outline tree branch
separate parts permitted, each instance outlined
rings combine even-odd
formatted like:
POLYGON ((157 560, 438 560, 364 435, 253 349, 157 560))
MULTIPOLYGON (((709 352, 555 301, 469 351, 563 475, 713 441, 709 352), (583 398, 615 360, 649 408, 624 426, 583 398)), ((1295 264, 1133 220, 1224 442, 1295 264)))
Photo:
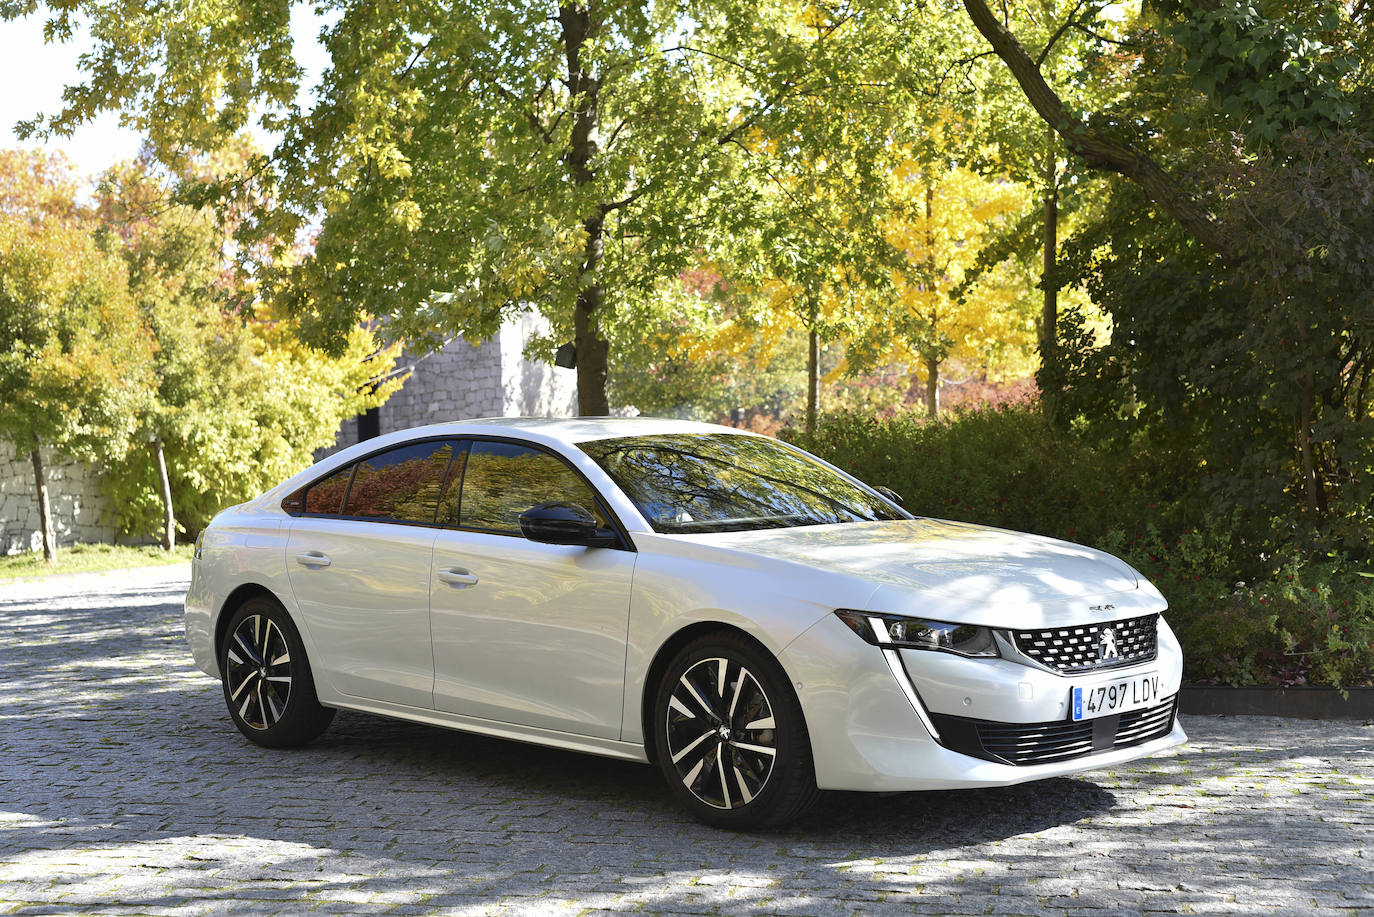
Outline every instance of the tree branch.
POLYGON ((1082 22, 1072 22, 1074 28, 1093 39, 1104 44, 1113 45, 1117 47, 1131 49, 1140 47, 1137 42, 1128 41, 1109 38, 1091 29, 1082 22))
POLYGON ((1202 245, 1227 260, 1237 260, 1238 256, 1222 228, 1206 210, 1147 154, 1127 144, 1094 131, 1068 110, 1061 99, 1047 83, 1038 67, 1012 33, 997 19, 984 0, 963 0, 967 12, 974 24, 1009 68, 1033 108, 1061 137, 1069 151, 1084 161, 1089 167, 1117 173, 1133 181, 1202 245))
POLYGON ((1074 24, 1074 20, 1086 0, 1079 0, 1066 19, 1053 34, 1034 62, 1037 69, 1042 66, 1056 43, 1069 28, 1074 24))

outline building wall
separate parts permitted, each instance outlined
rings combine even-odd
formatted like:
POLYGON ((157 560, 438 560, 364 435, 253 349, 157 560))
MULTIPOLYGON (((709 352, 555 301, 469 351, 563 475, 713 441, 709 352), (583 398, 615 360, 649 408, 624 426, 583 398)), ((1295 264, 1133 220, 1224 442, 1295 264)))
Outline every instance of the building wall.
MULTIPOLYGON (((397 368, 411 370, 407 382, 378 410, 380 434, 422 425, 497 416, 573 416, 576 412, 576 371, 524 359, 524 348, 531 338, 548 330, 547 322, 537 315, 528 313, 506 322, 495 336, 476 347, 458 337, 440 351, 419 355, 406 353, 398 360, 397 368)), ((334 448, 318 451, 316 460, 360 440, 357 418, 346 421, 340 429, 334 448)))
MULTIPOLYGON (((76 542, 113 542, 115 528, 105 522, 109 500, 99 491, 98 474, 86 464, 65 459, 44 448, 41 452, 56 537, 60 547, 76 542)), ((20 454, 8 441, 0 440, 0 550, 7 554, 41 550, 41 525, 33 469, 29 453, 20 454)))
POLYGON ((576 372, 572 369, 560 368, 548 363, 528 361, 524 356, 524 348, 532 338, 548 331, 547 321, 534 314, 527 313, 504 325, 494 342, 500 347, 502 397, 498 416, 555 417, 575 416, 577 412, 576 372))

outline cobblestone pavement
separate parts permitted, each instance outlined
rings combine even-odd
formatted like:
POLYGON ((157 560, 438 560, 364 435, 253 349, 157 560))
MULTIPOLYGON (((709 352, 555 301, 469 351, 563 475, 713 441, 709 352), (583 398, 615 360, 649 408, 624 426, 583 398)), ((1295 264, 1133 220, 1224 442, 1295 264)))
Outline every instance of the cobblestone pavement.
POLYGON ((1231 913, 1374 914, 1374 726, 1256 718, 1185 720, 1193 741, 1178 751, 1111 771, 1005 789, 887 796, 832 794, 804 821, 777 833, 738 835, 702 827, 673 809, 654 769, 344 713, 319 742, 301 751, 269 751, 246 743, 230 725, 217 683, 192 668, 182 634, 180 605, 188 570, 171 567, 0 586, 0 913, 29 914, 505 914, 631 911, 703 914, 1042 914, 1231 913))

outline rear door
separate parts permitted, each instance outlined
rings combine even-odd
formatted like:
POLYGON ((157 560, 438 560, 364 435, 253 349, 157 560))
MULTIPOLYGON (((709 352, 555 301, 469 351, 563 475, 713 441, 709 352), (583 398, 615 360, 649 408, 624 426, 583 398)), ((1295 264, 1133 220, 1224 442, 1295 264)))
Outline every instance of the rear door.
POLYGON ((427 440, 385 450, 338 472, 291 497, 283 505, 299 514, 292 524, 286 555, 291 587, 315 646, 314 671, 341 693, 359 698, 432 709, 433 664, 429 630, 429 584, 439 496, 448 480, 458 444, 450 440, 427 440))
POLYGON ((624 548, 595 548, 534 543, 520 535, 518 515, 538 504, 557 501, 578 503, 607 524, 607 513, 591 487, 563 458, 528 443, 476 440, 470 446, 460 493, 448 492, 439 517, 451 523, 435 540, 431 605, 435 671, 435 707, 440 710, 504 722, 614 739, 620 736, 629 601, 636 554, 624 548))

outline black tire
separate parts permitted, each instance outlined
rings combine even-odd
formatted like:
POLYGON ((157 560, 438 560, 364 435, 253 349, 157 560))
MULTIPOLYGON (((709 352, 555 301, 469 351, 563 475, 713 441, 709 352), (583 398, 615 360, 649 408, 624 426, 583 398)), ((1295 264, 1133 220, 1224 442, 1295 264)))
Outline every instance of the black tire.
POLYGON ((776 826, 799 817, 819 799, 809 736, 801 709, 788 677, 774 658, 752 641, 734 633, 722 632, 695 639, 673 658, 656 690, 652 718, 658 762, 673 796, 699 820, 714 826, 739 830, 776 826))
POLYGON ((309 663, 299 633, 284 608, 272 598, 260 595, 244 602, 231 616, 220 651, 221 680, 226 703, 235 725, 250 740, 265 747, 282 748, 304 745, 315 739, 328 727, 336 712, 318 703, 309 663))

